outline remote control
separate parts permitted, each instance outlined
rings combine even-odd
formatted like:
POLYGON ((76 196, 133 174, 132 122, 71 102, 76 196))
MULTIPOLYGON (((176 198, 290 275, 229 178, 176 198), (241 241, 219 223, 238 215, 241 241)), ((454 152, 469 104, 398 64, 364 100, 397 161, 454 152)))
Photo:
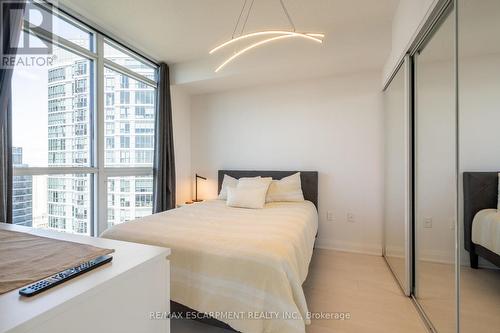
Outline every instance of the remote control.
POLYGON ((81 264, 81 265, 71 268, 39 281, 33 284, 23 288, 19 290, 19 294, 23 296, 30 297, 35 295, 82 274, 100 266, 111 261, 113 256, 108 255, 104 255, 91 260, 81 264))

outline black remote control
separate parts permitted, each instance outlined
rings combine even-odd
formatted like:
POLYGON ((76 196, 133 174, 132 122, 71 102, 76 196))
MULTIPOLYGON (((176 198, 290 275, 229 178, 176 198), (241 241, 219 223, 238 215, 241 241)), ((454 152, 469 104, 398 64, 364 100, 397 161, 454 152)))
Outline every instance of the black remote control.
POLYGON ((55 286, 66 281, 100 266, 111 261, 113 256, 108 255, 104 255, 91 260, 73 268, 68 269, 45 279, 39 281, 33 284, 23 288, 19 290, 19 294, 23 296, 30 297, 42 292, 55 286))

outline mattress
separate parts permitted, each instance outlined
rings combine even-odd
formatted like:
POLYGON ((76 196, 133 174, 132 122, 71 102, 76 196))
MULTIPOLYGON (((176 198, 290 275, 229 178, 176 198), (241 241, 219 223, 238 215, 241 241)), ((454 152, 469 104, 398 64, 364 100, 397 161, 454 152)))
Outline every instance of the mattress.
POLYGON ((171 299, 177 302, 203 313, 209 313, 217 319, 244 333, 280 332, 295 333, 304 333, 309 320, 307 316, 307 306, 302 286, 307 275, 318 225, 317 209, 310 201, 269 203, 262 209, 228 208, 223 200, 212 200, 183 207, 114 226, 103 233, 101 237, 167 247, 171 248, 171 299))
POLYGON ((500 256, 500 212, 496 209, 485 209, 480 211, 475 215, 472 226, 472 243, 480 245, 489 250, 500 256))

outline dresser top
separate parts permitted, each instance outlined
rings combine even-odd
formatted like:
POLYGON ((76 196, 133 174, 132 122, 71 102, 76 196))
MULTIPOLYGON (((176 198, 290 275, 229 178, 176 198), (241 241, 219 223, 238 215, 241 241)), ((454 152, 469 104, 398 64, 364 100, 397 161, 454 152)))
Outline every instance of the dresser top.
POLYGON ((114 249, 112 262, 77 277, 31 298, 21 297, 18 293, 18 289, 0 295, 0 332, 7 331, 44 314, 67 302, 75 300, 91 290, 135 268, 152 259, 162 257, 166 260, 171 250, 166 248, 94 237, 84 236, 8 224, 0 223, 0 229, 24 232, 40 236, 92 245, 97 247, 114 249))

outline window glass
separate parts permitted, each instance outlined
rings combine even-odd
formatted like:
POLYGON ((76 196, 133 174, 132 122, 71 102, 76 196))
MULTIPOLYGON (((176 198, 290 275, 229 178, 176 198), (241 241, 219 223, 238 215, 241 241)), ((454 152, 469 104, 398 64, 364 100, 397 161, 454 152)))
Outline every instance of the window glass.
POLYGON ((14 172, 13 187, 13 222, 17 224, 79 234, 92 235, 102 232, 100 223, 95 231, 92 227, 92 218, 96 213, 91 203, 97 200, 105 204, 102 213, 107 215, 109 225, 152 214, 152 176, 120 176, 115 167, 127 168, 133 167, 146 168, 146 172, 152 171, 154 139, 154 120, 156 105, 156 89, 145 82, 156 81, 157 67, 134 53, 108 40, 98 56, 105 58, 104 65, 93 62, 94 56, 85 57, 86 53, 81 47, 95 53, 95 40, 97 33, 83 24, 58 11, 54 12, 51 23, 43 19, 45 14, 51 14, 48 7, 30 3, 25 18, 32 30, 26 30, 20 37, 19 46, 23 46, 25 41, 29 41, 31 47, 45 47, 46 43, 31 33, 41 29, 53 33, 52 58, 43 65, 19 65, 14 68, 12 83, 12 147, 14 172), (107 175, 108 196, 101 197, 101 181, 93 182, 103 174, 107 175), (103 94, 104 108, 95 112, 96 96, 103 94), (103 86, 96 87, 95 77, 104 75, 103 86), (113 67, 121 67, 120 72, 137 73, 127 76, 114 71, 113 67), (50 167, 57 167, 57 175, 50 174, 50 167), (96 140, 102 129, 105 140, 96 140), (57 38, 61 38, 64 48, 57 46, 57 38), (104 155, 104 163, 98 163, 102 150, 104 155), (94 115, 103 114, 103 118, 94 115), (138 80, 131 77, 143 78, 138 80))
POLYGON ((130 137, 128 136, 121 136, 120 139, 120 148, 130 148, 130 137))
POLYGON ((152 107, 140 106, 135 106, 135 115, 136 119, 153 119, 154 117, 154 110, 152 107))
MULTIPOLYGON (((104 44, 104 55, 105 59, 109 60, 115 63, 144 76, 152 80, 156 80, 156 68, 150 65, 145 62, 139 60, 135 57, 128 53, 121 50, 110 43, 106 42, 104 44)), ((128 88, 129 85, 128 78, 123 78, 123 80, 119 80, 124 88, 128 88)), ((144 84, 142 83, 134 82, 135 88, 141 88, 144 84)))
POLYGON ((139 88, 136 80, 109 69, 105 69, 105 81, 112 82, 120 82, 120 85, 109 85, 110 89, 107 93, 110 97, 106 109, 106 115, 105 134, 107 143, 115 142, 114 146, 110 144, 106 146, 105 155, 105 167, 137 167, 152 166, 153 161, 154 135, 155 89, 146 85, 139 88))
POLYGON ((88 50, 93 51, 93 34, 88 30, 71 22, 71 20, 63 15, 52 15, 52 21, 45 23, 41 19, 42 15, 51 15, 52 11, 36 4, 29 2, 25 11, 25 20, 29 22, 34 27, 39 27, 54 34, 54 38, 55 40, 58 36, 70 41, 88 50))
POLYGON ((49 175, 13 176, 13 223, 15 224, 38 228, 42 228, 79 234, 90 235, 90 223, 91 219, 90 202, 91 195, 90 190, 91 186, 92 176, 87 174, 65 174, 61 175, 49 175))
POLYGON ((91 117, 90 88, 92 77, 89 69, 92 65, 91 61, 54 45, 53 52, 56 57, 51 66, 15 67, 12 82, 12 126, 13 146, 22 149, 24 167, 65 167, 90 166, 90 121, 91 117))
POLYGON ((152 176, 132 176, 130 177, 109 177, 107 182, 108 188, 108 226, 112 226, 127 221, 137 218, 146 216, 152 214, 152 203, 153 181, 152 176))
MULTIPOLYGON (((26 176, 17 176, 13 177, 13 185, 12 189, 13 197, 13 223, 15 224, 27 226, 32 226, 33 214, 32 209, 33 179, 31 175, 26 176)), ((12 157, 14 166, 23 166, 22 155, 22 148, 18 147, 14 147, 12 157)))

